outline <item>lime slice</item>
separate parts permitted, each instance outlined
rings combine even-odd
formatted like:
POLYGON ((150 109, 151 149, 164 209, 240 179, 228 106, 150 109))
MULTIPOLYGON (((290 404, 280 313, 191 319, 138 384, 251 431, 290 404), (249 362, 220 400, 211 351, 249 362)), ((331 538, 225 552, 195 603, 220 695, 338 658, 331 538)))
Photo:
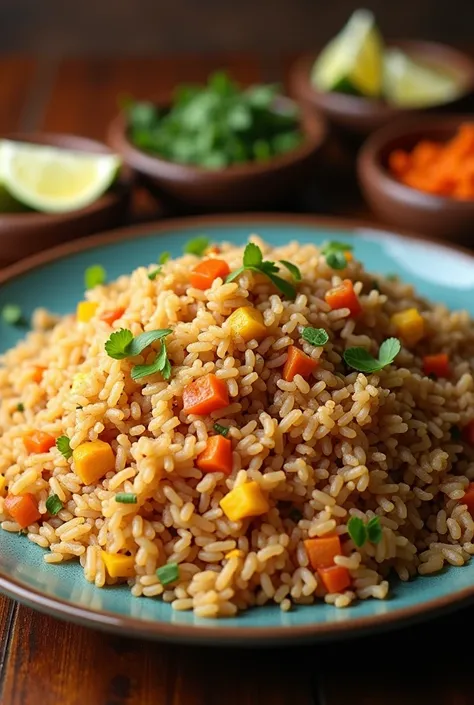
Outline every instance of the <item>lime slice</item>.
POLYGON ((382 80, 382 64, 383 42, 375 22, 374 16, 370 11, 361 9, 355 11, 343 29, 322 51, 315 63, 312 72, 312 82, 320 89, 324 91, 339 91, 356 93, 370 97, 377 97, 381 94, 382 80))
POLYGON ((63 149, 47 146, 3 140, 0 144, 0 182, 11 197, 22 204, 43 212, 58 213, 84 208, 99 198, 110 186, 114 180, 121 162, 116 155, 106 154, 95 154, 63 149))
POLYGON ((443 72, 417 62, 398 49, 391 49, 386 51, 383 63, 383 73, 384 93, 388 102, 401 107, 425 107, 449 102, 458 96, 460 92, 460 86, 453 77, 443 72))

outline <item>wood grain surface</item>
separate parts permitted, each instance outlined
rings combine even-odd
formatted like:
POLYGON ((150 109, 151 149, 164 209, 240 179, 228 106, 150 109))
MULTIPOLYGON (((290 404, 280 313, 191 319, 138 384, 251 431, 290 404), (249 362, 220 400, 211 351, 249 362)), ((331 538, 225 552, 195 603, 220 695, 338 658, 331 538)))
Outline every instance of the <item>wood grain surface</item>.
MULTIPOLYGON (((302 648, 245 650, 189 647, 144 642, 98 632, 47 617, 0 596, 0 705, 402 705, 471 705, 474 701, 471 677, 472 650, 460 646, 470 632, 474 611, 469 609, 420 626, 375 637, 302 648)), ((20 58, 0 58, 0 130, 37 129, 68 131, 98 138, 105 137, 107 124, 116 109, 117 94, 129 93, 139 97, 151 97, 171 90, 177 81, 204 80, 211 69, 227 66, 242 83, 278 77, 269 75, 269 64, 249 55, 222 55, 200 57, 120 59, 112 58, 34 61, 20 58)), ((353 172, 347 167, 345 179, 331 182, 328 170, 326 191, 309 192, 301 210, 368 216, 354 185, 353 172)), ((133 218, 138 221, 154 214, 154 207, 142 194, 137 196, 133 218)), ((330 164, 348 164, 348 157, 332 144, 328 156, 330 164)), ((283 70, 286 60, 276 63, 283 70)))

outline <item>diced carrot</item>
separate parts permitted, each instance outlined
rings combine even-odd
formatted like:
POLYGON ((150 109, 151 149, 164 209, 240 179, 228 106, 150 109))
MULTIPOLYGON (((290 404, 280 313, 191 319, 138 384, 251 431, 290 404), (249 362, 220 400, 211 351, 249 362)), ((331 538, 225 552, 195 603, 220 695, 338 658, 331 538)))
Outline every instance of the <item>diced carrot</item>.
POLYGON ((229 405, 229 400, 227 387, 224 381, 216 377, 215 374, 209 373, 197 379, 185 387, 183 391, 183 408, 186 413, 202 415, 210 414, 212 412, 224 408, 229 405))
POLYGON ((326 301, 333 310, 344 308, 348 308, 352 316, 357 316, 362 310, 362 308, 358 297, 354 291, 353 284, 351 280, 346 279, 338 286, 326 292, 325 297, 326 301))
POLYGON ((26 434, 23 439, 26 450, 30 453, 43 453, 48 451, 51 447, 55 445, 55 438, 49 434, 41 431, 33 431, 26 434))
POLYGON ((290 382, 294 379, 295 375, 299 374, 304 378, 310 375, 312 371, 318 367, 319 363, 318 361, 310 357, 294 345, 288 347, 288 355, 283 370, 283 379, 290 382))
POLYGON ((474 516, 474 482, 471 482, 468 486, 464 495, 459 501, 462 504, 466 504, 469 512, 474 516))
POLYGON ((191 272, 190 277, 190 282, 192 287, 202 290, 209 289, 216 278, 220 278, 224 279, 230 273, 230 269, 227 263, 223 260, 212 258, 201 261, 191 272))
POLYGON ((41 517, 35 497, 29 493, 21 495, 8 494, 5 500, 4 505, 5 509, 22 529, 38 521, 41 517))
POLYGON ((463 440, 474 448, 474 419, 472 419, 463 427, 461 435, 463 440))
POLYGON ((216 435, 209 438, 205 449, 198 457, 196 463, 198 468, 205 472, 222 472, 226 475, 231 475, 233 462, 232 455, 232 445, 231 440, 221 435, 216 435))
POLYGON ((35 366, 33 369, 31 377, 32 381, 36 383, 40 383, 43 377, 43 373, 47 368, 43 366, 35 366))
POLYGON ((423 361, 423 370, 425 375, 435 374, 438 377, 450 377, 449 356, 445 353, 441 353, 437 354, 424 356, 423 361))
POLYGON ((350 574, 347 569, 341 566, 334 565, 326 568, 319 568, 317 572, 322 581, 323 584, 327 591, 332 594, 341 592, 350 586, 351 582, 350 574))
POLYGON ((341 554, 341 543, 338 535, 330 535, 332 536, 317 538, 311 538, 304 541, 305 548, 312 568, 315 570, 319 568, 325 568, 334 565, 334 557, 341 554))
POLYGON ((114 310, 106 311, 100 316, 100 320, 104 321, 106 323, 111 326, 116 320, 120 319, 125 311, 125 308, 118 308, 114 310))

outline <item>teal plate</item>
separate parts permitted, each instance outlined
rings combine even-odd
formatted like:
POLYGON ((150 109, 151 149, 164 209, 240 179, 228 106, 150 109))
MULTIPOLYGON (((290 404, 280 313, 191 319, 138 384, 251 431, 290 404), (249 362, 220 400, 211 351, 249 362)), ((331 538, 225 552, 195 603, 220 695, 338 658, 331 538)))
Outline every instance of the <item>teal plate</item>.
MULTIPOLYGON (((252 609, 233 619, 203 620, 188 612, 176 612, 157 599, 132 597, 126 586, 98 589, 86 582, 78 562, 55 566, 44 564, 42 550, 23 537, 0 531, 0 590, 30 606, 56 616, 99 628, 142 637, 214 644, 268 645, 309 640, 343 638, 405 624, 466 603, 474 596, 474 563, 461 568, 450 568, 435 576, 418 578, 408 583, 394 582, 388 600, 366 600, 343 610, 323 604, 295 608, 284 614, 276 605, 252 609)), ((279 246, 291 240, 320 243, 329 238, 353 242, 356 254, 372 272, 394 273, 415 285, 421 294, 452 308, 466 308, 474 315, 474 258, 469 252, 428 241, 378 230, 360 223, 293 216, 248 216, 199 218, 142 226, 70 243, 16 265, 0 275, 0 307, 7 302, 18 303, 28 317, 39 304, 57 313, 72 312, 83 295, 83 273, 88 264, 104 263, 110 279, 129 272, 137 266, 154 262, 161 251, 167 250, 177 257, 188 239, 205 232, 216 242, 223 240, 243 244, 250 233, 258 233, 269 242, 279 246)), ((0 322, 0 353, 15 344, 23 333, 0 322)))

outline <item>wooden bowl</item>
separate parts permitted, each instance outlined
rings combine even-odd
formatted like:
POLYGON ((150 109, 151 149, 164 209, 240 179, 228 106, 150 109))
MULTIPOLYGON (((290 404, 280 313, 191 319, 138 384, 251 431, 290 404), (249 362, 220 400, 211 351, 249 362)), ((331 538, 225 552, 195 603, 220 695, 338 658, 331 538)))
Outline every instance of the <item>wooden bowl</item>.
POLYGON ((399 108, 388 104, 381 100, 372 99, 340 93, 319 91, 311 82, 311 71, 318 54, 304 55, 294 64, 290 72, 290 91, 307 109, 324 113, 333 125, 352 135, 363 137, 395 119, 412 114, 460 108, 463 102, 474 90, 474 60, 467 55, 453 48, 439 43, 413 40, 400 40, 386 43, 390 47, 399 48, 413 58, 434 67, 450 71, 459 77, 460 91, 457 98, 444 104, 426 108, 399 108))
POLYGON ((474 121, 474 116, 470 115, 446 116, 445 115, 413 117, 381 129, 368 138, 359 153, 357 165, 358 178, 363 192, 368 202, 376 214, 385 222, 420 233, 451 240, 471 247, 474 242, 474 200, 462 200, 434 195, 412 188, 400 182, 388 171, 388 155, 395 149, 411 150, 419 140, 426 139, 443 142, 453 137, 462 123, 474 121))
MULTIPOLYGON (((318 153, 326 138, 327 131, 325 119, 318 115, 305 116, 301 126, 305 136, 304 142, 298 148, 264 162, 254 162, 217 169, 211 169, 175 163, 143 151, 134 146, 128 138, 126 117, 120 113, 110 124, 108 132, 108 142, 129 166, 138 173, 143 184, 162 202, 170 209, 185 213, 216 212, 263 209, 273 207, 301 188, 311 176, 318 157, 318 153)), ((160 107, 167 107, 167 103, 161 102, 160 107)), ((286 98, 280 101, 290 102, 286 98)))
MULTIPOLYGON (((51 214, 29 211, 14 213, 0 213, 0 266, 12 263, 22 258, 75 238, 86 236, 103 230, 120 226, 125 223, 130 197, 131 175, 122 169, 119 178, 113 187, 93 203, 85 208, 60 214, 51 214)), ((107 153, 111 150, 105 144, 86 138, 63 134, 33 133, 12 133, 1 135, 0 138, 49 145, 88 152, 107 153)))

